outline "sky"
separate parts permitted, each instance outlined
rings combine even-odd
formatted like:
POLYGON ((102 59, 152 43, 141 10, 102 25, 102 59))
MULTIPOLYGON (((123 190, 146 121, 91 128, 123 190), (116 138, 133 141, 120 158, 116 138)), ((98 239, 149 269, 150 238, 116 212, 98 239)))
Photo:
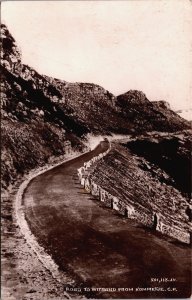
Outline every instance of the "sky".
POLYGON ((71 82, 89 82, 101 85, 117 96, 131 89, 142 90, 150 101, 163 100, 168 101, 173 109, 185 109, 191 107, 192 75, 192 2, 188 0, 135 0, 115 1, 10 1, 2 2, 2 21, 7 25, 9 30, 16 40, 22 52, 22 62, 34 68, 40 73, 51 76, 71 82))

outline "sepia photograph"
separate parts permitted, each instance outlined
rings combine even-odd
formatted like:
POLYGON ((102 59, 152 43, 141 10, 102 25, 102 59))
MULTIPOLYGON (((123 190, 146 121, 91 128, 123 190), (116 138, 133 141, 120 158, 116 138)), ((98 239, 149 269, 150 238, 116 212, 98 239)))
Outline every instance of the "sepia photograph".
POLYGON ((10 1, 1 2, 1 197, 1 300, 116 299, 190 299, 192 278, 191 259, 192 230, 191 167, 192 132, 192 1, 181 0, 51 1, 10 1))

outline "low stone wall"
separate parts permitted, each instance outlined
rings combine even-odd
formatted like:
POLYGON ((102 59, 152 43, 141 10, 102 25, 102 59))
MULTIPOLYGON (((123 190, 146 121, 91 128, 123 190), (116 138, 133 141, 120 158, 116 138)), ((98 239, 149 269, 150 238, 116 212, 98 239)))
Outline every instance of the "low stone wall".
POLYGON ((164 217, 158 221, 158 222, 156 230, 164 234, 172 237, 182 242, 189 244, 191 243, 190 232, 184 232, 179 228, 175 226, 170 226, 165 223, 166 221, 164 217))
POLYGON ((92 195, 106 206, 115 210, 121 215, 131 219, 135 219, 137 222, 141 223, 146 226, 158 231, 164 234, 172 237, 185 243, 189 244, 191 241, 190 232, 183 232, 179 227, 173 226, 168 225, 166 221, 166 216, 161 215, 159 212, 152 211, 150 212, 143 212, 142 207, 140 211, 140 209, 135 207, 131 204, 126 204, 123 200, 118 198, 111 194, 102 187, 95 183, 93 179, 91 179, 91 175, 97 162, 102 159, 110 152, 110 147, 107 151, 93 158, 89 161, 85 162, 83 166, 77 170, 78 176, 82 186, 84 187, 86 191, 92 195))

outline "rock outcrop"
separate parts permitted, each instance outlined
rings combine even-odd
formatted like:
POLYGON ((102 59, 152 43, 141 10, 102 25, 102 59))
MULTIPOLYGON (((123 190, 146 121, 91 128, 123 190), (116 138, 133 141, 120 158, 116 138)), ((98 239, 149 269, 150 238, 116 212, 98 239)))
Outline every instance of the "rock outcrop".
POLYGON ((159 109, 166 109, 170 110, 171 108, 170 109, 170 105, 167 101, 161 100, 159 101, 154 101, 151 103, 155 105, 153 106, 155 106, 159 109))
POLYGON ((116 105, 119 106, 124 115, 127 119, 127 121, 132 129, 132 132, 137 134, 148 131, 154 131, 172 132, 176 131, 190 128, 190 123, 182 118, 170 109, 169 105, 164 101, 157 101, 151 102, 147 99, 146 95, 142 92, 134 90, 130 90, 130 91, 117 97, 116 105))

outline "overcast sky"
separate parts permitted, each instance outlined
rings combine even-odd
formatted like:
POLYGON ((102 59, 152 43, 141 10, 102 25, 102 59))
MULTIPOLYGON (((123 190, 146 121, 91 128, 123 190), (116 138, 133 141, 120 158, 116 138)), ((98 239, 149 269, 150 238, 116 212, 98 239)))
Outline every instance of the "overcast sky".
POLYGON ((2 19, 8 27, 21 49, 23 62, 31 66, 41 73, 69 81, 93 82, 102 86, 117 95, 132 89, 142 90, 150 100, 167 100, 174 109, 186 108, 190 106, 190 98, 192 90, 192 8, 190 0, 137 0, 125 1, 10 1, 2 3, 2 19))

